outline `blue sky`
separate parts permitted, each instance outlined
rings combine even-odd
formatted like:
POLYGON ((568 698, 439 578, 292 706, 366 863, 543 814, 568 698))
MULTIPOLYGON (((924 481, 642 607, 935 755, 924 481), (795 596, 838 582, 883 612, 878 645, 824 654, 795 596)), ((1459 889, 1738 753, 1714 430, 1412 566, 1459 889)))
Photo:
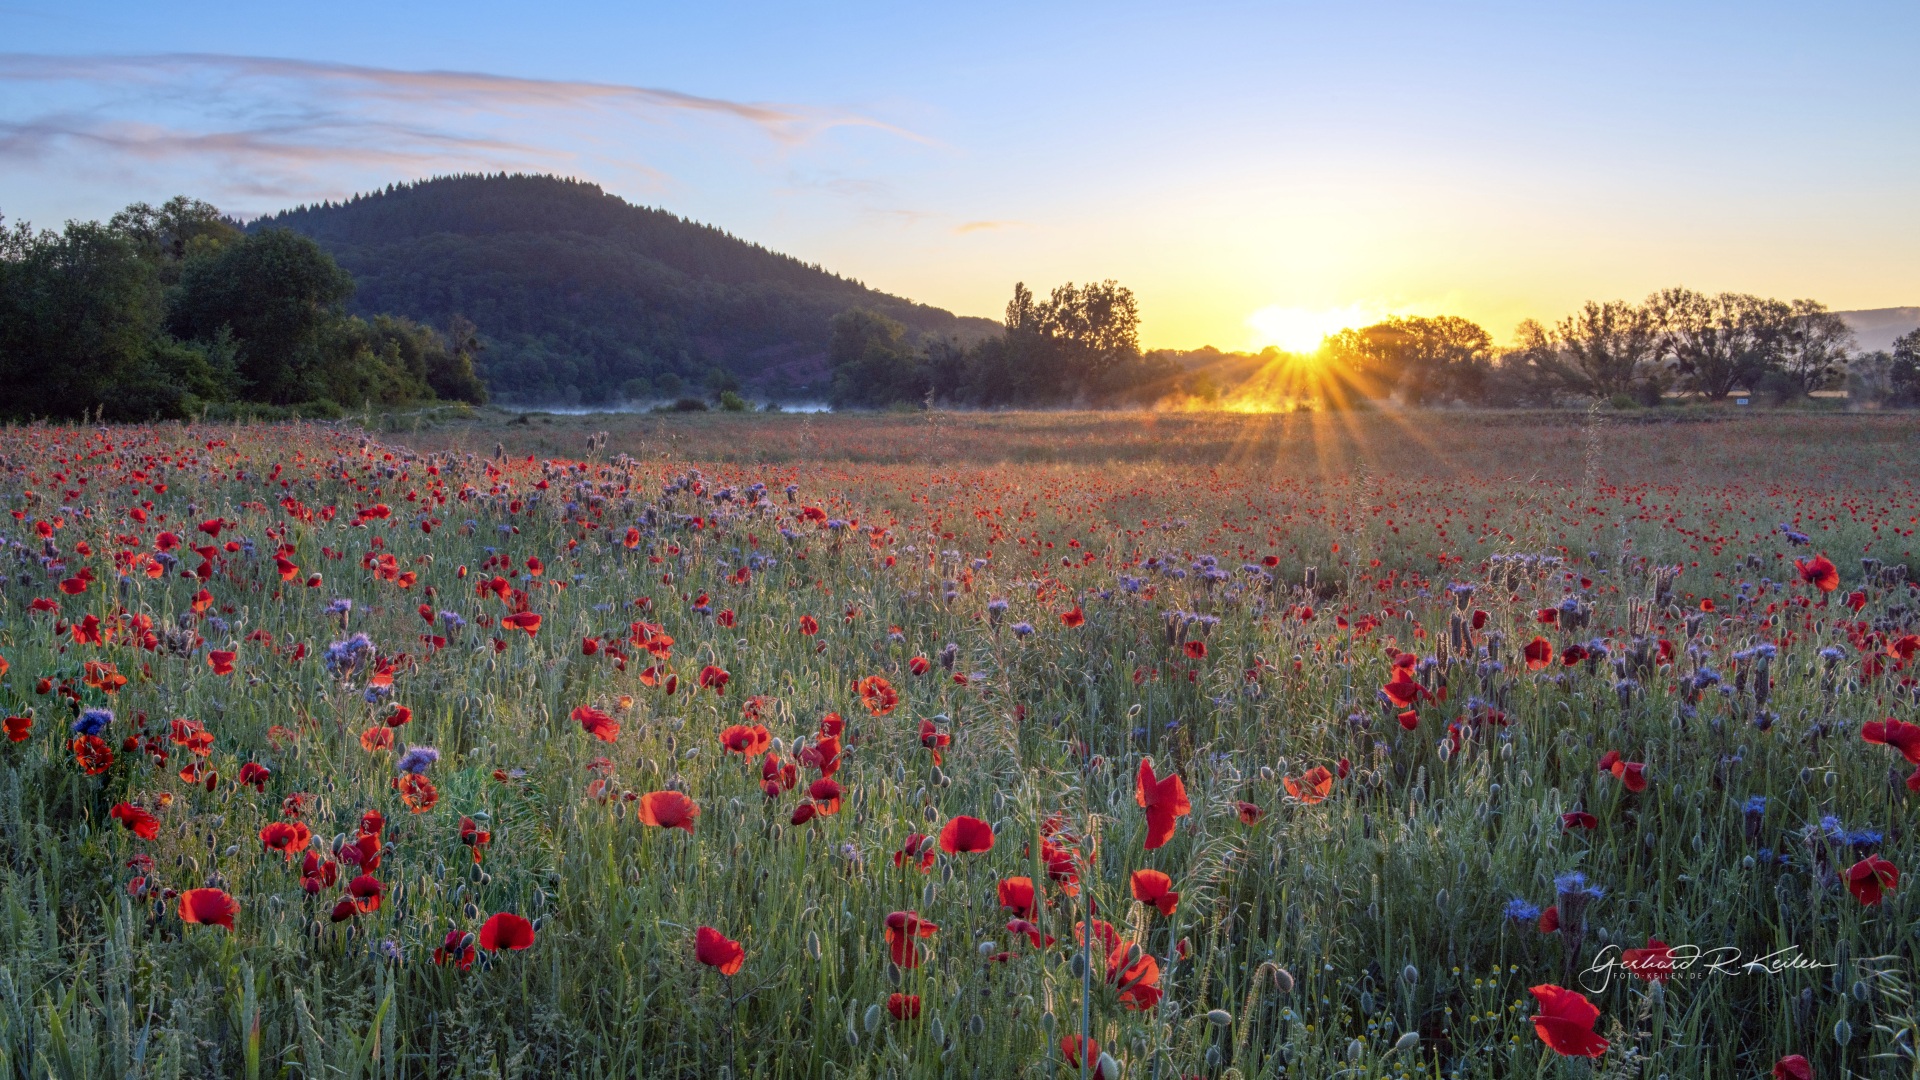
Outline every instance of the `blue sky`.
POLYGON ((1504 339, 1523 316, 1554 320, 1586 298, 1637 298, 1668 284, 1820 299, 1841 308, 1920 304, 1920 86, 1913 73, 1920 4, 1406 5, 1381 4, 945 5, 338 3, 323 5, 0 3, 0 214, 49 226, 185 191, 247 215, 441 172, 508 169, 573 174, 904 295, 968 313, 996 316, 1013 285, 1116 278, 1139 293, 1149 345, 1289 343, 1391 311, 1467 314, 1504 339))

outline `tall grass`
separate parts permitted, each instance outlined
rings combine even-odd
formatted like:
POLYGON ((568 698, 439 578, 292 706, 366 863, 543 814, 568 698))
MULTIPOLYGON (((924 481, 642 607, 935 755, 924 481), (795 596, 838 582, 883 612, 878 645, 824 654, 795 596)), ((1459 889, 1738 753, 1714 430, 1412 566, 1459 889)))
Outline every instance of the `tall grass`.
MULTIPOLYGON (((1905 765, 1859 736, 1861 722, 1914 713, 1909 671, 1884 651, 1913 621, 1906 587, 1864 581, 1861 553, 1901 564, 1918 509, 1912 488, 1865 482, 1914 465, 1907 442, 1860 456, 1876 425, 1811 429, 1771 473, 1662 465, 1711 458, 1689 429, 1574 428, 1568 449, 1533 428, 1425 431, 1452 459, 1325 438, 1327 469, 1225 454, 1202 466, 1055 447, 1045 467, 1014 468, 986 448, 1049 420, 985 418, 945 466, 866 463, 848 439, 916 452, 903 420, 832 421, 832 447, 794 448, 795 420, 718 427, 731 451, 690 484, 689 460, 638 428, 581 462, 527 454, 540 432, 422 431, 415 449, 316 427, 14 428, 0 434, 11 563, 0 636, 6 710, 34 718, 31 737, 0 750, 0 1076, 1076 1077, 1059 1044, 1084 1029, 1132 1077, 1763 1077, 1782 1053, 1806 1054, 1820 1076, 1914 1075, 1911 889, 1864 907, 1835 878, 1868 849, 1911 869, 1905 765), (1758 956, 1793 947, 1820 968, 1613 981, 1590 992, 1613 1049, 1595 1063, 1558 1058, 1532 1032, 1530 985, 1573 982, 1603 950, 1653 938, 1758 956), (387 815, 380 910, 333 922, 338 886, 308 896, 297 868, 257 838, 299 791, 319 850, 335 851, 370 807, 387 815), (792 825, 800 790, 768 799, 758 770, 718 742, 755 696, 785 760, 829 711, 848 718, 840 812, 792 825), (397 743, 437 746, 438 806, 413 815, 393 791, 394 754, 360 746, 389 706, 327 671, 318 654, 355 631, 401 663, 391 700, 414 710, 397 743), (1038 951, 1009 932, 994 884, 1017 874, 1045 883, 1048 819, 1065 820, 1085 853, 1078 897, 1044 883, 1038 951), (1161 1003, 1128 1010, 1073 934, 1089 906, 1162 964, 1161 1003), (1666 638, 1676 652, 1623 699, 1611 659, 1528 671, 1518 647, 1539 632, 1555 645, 1666 638), (117 574, 115 558, 216 516, 230 522, 209 579, 117 574), (1148 852, 1133 779, 1142 756, 1183 776, 1194 808, 1165 847, 1148 852), (1581 941, 1505 917, 1509 900, 1553 904, 1555 877, 1576 870, 1602 889, 1581 941), (183 924, 170 898, 129 895, 135 854, 153 857, 150 885, 226 888, 241 905, 234 930, 183 924), (533 948, 482 954, 470 972, 434 962, 434 948, 501 911, 535 920, 533 948), (960 813, 994 823, 993 850, 897 868, 892 853, 960 813), (1377 692, 1401 650, 1434 660, 1419 677, 1448 692, 1405 731, 1377 692), (86 777, 66 744, 80 706, 114 710, 115 767, 86 777), (628 627, 643 618, 672 634, 677 693, 643 685, 628 627), (626 794, 684 789, 702 808, 695 833, 642 827, 626 794), (198 718, 213 735, 213 791, 175 776, 190 756, 164 739, 171 718, 198 718), (918 968, 889 962, 884 917, 911 909, 941 926, 918 968), (508 609, 473 586, 502 571, 544 618, 537 636, 482 624, 508 609), (744 942, 745 968, 727 979, 693 957, 701 924, 744 942), (1732 686, 1733 653, 1775 642, 1769 699, 1732 686), (1171 917, 1131 900, 1129 871, 1164 869, 1183 895, 1171 917), (1472 583, 1486 627, 1454 649, 1452 582, 1472 583), (1800 584, 1790 559, 1829 552, 1845 579, 1834 595, 1800 584), (1326 802, 1290 799, 1281 781, 1346 760, 1326 802), (199 636, 181 654, 134 640, 137 615, 199 636), (878 673, 901 691, 898 710, 871 716, 851 684, 878 673), (143 842, 107 815, 122 800, 153 808, 163 827, 143 842), (1571 594, 1592 611, 1583 631, 1541 625, 1534 614, 1571 594), (568 718, 583 703, 608 708, 623 731, 605 744, 568 718), (1648 766, 1639 794, 1595 766, 1607 749, 1648 766), (120 631, 101 646, 77 644, 69 627, 90 612, 120 631), (143 714, 169 759, 120 750, 143 714), (131 681, 112 694, 86 684, 86 661, 110 663, 131 681), (1705 668, 1728 677, 1683 710, 1681 682, 1705 668), (407 589, 361 565, 382 552, 419 578, 407 589), (479 863, 457 835, 464 814, 493 833, 479 863), (926 718, 954 735, 938 767, 919 736, 926 718), (894 1021, 885 1004, 895 992, 922 998, 919 1021, 894 1021), (282 583, 271 557, 284 529, 299 576, 282 583), (234 783, 247 760, 272 767, 265 793, 234 783), (724 695, 693 685, 707 663, 731 672, 724 695), (795 516, 806 505, 858 524, 834 531, 795 516), (462 614, 465 628, 422 622, 419 604, 462 614), (85 564, 97 581, 77 596, 55 589, 85 564), (208 668, 213 648, 240 652, 233 676, 208 668), (1661 603, 1652 565, 1683 566, 1661 603), (1561 827, 1575 808, 1599 819, 1591 832, 1561 827), (1449 722, 1503 713, 1451 738, 1449 722), (353 525, 359 505, 394 513, 353 525)), ((1716 424, 1756 456, 1770 431, 1716 424)), ((1248 436, 1179 419, 1224 447, 1248 436)))

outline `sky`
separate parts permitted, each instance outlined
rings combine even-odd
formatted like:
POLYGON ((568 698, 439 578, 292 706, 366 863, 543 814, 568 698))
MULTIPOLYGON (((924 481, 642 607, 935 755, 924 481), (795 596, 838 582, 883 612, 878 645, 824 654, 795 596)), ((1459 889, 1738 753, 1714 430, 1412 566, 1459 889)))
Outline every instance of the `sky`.
POLYGON ((1013 289, 1113 278, 1137 293, 1147 347, 1307 348, 1325 332, 1395 314, 1464 314, 1506 341, 1521 318, 1554 322, 1588 299, 1638 299, 1666 285, 1820 300, 1837 309, 1920 305, 1920 80, 1913 76, 1920 3, 1382 4, 1378 3, 958 4, 335 2, 319 5, 0 0, 0 215, 46 227, 185 192, 243 217, 450 172, 548 172, 588 179, 633 202, 663 207, 903 297, 997 319, 1013 289))

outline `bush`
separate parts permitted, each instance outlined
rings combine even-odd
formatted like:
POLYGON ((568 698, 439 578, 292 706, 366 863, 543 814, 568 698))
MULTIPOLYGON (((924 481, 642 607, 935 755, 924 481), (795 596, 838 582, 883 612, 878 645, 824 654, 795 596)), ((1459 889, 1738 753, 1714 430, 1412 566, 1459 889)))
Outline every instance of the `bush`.
POLYGON ((680 397, 668 405, 656 407, 654 411, 683 412, 708 412, 708 405, 701 399, 694 397, 680 397))
POLYGON ((730 412, 745 412, 749 410, 748 404, 735 390, 724 390, 719 396, 718 404, 723 411, 730 412))

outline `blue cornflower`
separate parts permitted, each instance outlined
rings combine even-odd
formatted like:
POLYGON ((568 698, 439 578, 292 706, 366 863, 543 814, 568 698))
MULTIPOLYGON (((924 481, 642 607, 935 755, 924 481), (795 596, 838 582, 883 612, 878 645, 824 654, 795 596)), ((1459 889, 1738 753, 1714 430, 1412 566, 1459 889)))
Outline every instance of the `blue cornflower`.
POLYGON ((108 709, 97 708, 85 710, 72 726, 72 731, 79 735, 98 736, 114 721, 114 714, 108 709))
POLYGON ((423 774, 433 764, 439 760, 440 754, 436 748, 429 746, 411 746, 400 759, 397 766, 401 772, 418 775, 423 774))

